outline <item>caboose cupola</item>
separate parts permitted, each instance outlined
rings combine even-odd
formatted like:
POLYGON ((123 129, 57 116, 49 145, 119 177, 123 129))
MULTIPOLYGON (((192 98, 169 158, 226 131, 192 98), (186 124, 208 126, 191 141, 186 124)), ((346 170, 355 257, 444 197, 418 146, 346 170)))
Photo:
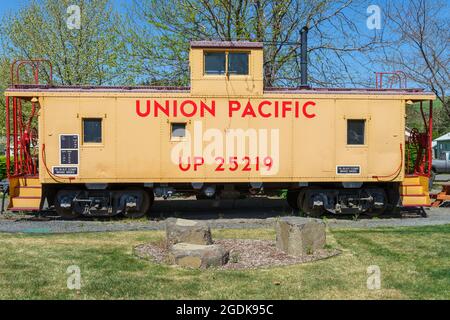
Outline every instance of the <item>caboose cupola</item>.
POLYGON ((190 53, 191 83, 191 94, 195 96, 261 96, 263 93, 263 44, 259 42, 237 41, 192 41, 190 53))

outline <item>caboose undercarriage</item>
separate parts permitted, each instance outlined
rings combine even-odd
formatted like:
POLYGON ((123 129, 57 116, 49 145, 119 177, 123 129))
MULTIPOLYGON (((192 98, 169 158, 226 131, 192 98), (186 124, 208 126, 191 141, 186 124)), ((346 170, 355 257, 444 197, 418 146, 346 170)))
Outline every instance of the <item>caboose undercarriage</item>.
POLYGON ((291 207, 295 209, 299 209, 305 213, 312 216, 320 216, 325 213, 340 214, 359 214, 380 215, 389 207, 395 207, 395 194, 391 193, 389 188, 385 188, 378 186, 363 186, 356 188, 341 188, 330 185, 331 186, 314 186, 288 192, 287 200, 291 207), (390 197, 387 196, 390 192, 390 197))
POLYGON ((199 200, 207 199, 211 200, 238 199, 248 197, 265 195, 269 196, 280 195, 283 190, 287 190, 286 199, 289 205, 295 210, 299 210, 308 215, 318 217, 327 214, 345 215, 350 214, 365 214, 373 216, 380 215, 387 209, 395 208, 399 200, 398 183, 363 184, 359 183, 302 183, 301 187, 292 183, 260 183, 212 184, 193 183, 193 184, 103 184, 44 185, 43 192, 50 209, 54 208, 59 215, 65 218, 76 218, 81 216, 94 217, 102 217, 122 215, 126 217, 137 218, 149 213, 154 200, 155 196, 167 199, 176 195, 185 196, 195 196, 199 200))
POLYGON ((80 187, 62 189, 57 192, 54 199, 54 207, 58 215, 67 218, 75 218, 81 216, 102 217, 109 216, 113 216, 121 214, 126 217, 136 218, 145 215, 148 211, 154 199, 152 190, 136 187, 137 188, 120 189, 110 188, 101 190, 95 189, 88 189, 80 187))

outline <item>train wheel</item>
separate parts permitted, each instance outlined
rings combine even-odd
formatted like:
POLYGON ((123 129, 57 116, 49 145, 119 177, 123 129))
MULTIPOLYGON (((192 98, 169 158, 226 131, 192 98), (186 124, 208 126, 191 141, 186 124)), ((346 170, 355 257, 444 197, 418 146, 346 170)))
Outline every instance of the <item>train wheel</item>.
POLYGON ((144 217, 148 212, 153 202, 152 199, 154 199, 149 193, 143 190, 138 190, 141 191, 142 197, 142 202, 139 211, 124 211, 123 214, 126 218, 136 219, 144 217))
POLYGON ((58 203, 55 203, 55 210, 58 216, 59 216, 65 220, 73 220, 78 218, 81 216, 80 214, 75 212, 70 209, 61 208, 58 203))
MULTIPOLYGON (((325 213, 325 209, 313 209, 309 207, 309 203, 306 198, 307 194, 307 189, 302 189, 299 193, 297 202, 299 207, 301 211, 309 217, 312 217, 319 218, 325 213)), ((309 189, 309 190, 313 189, 313 187, 309 189)))
POLYGON ((304 206, 305 194, 305 189, 301 189, 303 190, 300 190, 298 195, 297 198, 297 206, 301 212, 302 211, 305 215, 306 214, 304 206))
POLYGON ((151 209, 154 203, 155 196, 154 195, 153 189, 149 189, 147 192, 147 193, 149 197, 149 202, 150 200, 149 206, 146 212, 146 215, 149 216, 150 216, 151 212, 151 209))
POLYGON ((299 208, 298 202, 299 192, 298 190, 288 190, 287 194, 286 199, 290 207, 295 210, 298 210, 299 208))
POLYGON ((325 210, 321 209, 315 209, 310 211, 309 211, 306 213, 308 217, 316 218, 320 218, 325 214, 325 210))
POLYGON ((211 200, 215 199, 215 196, 207 197, 209 196, 207 196, 203 193, 200 193, 196 194, 196 200, 211 200))
POLYGON ((55 209, 57 215, 66 220, 72 220, 80 217, 82 215, 81 214, 74 211, 73 211, 71 206, 67 207, 70 202, 72 201, 73 197, 70 196, 73 195, 73 191, 69 191, 63 190, 57 193, 54 201, 55 209))
POLYGON ((371 188, 367 189, 367 191, 370 195, 374 197, 375 201, 382 203, 384 203, 384 205, 377 208, 373 208, 368 210, 363 213, 364 214, 370 217, 377 217, 381 216, 385 212, 388 207, 388 198, 386 193, 385 190, 377 189, 372 189, 371 188))

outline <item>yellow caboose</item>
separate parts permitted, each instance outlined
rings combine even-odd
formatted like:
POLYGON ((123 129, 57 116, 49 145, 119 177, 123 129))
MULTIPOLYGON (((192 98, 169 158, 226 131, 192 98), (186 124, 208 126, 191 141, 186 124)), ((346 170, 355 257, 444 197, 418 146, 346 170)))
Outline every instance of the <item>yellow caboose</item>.
POLYGON ((416 102, 432 102, 434 94, 417 89, 316 89, 305 86, 298 88, 265 88, 263 84, 263 43, 198 41, 191 43, 190 59, 191 87, 110 87, 42 85, 17 83, 20 69, 27 64, 38 71, 43 61, 18 62, 12 66, 12 85, 6 90, 7 104, 7 158, 10 186, 10 210, 41 210, 44 205, 55 208, 58 214, 65 217, 123 215, 133 217, 141 216, 149 210, 155 195, 167 197, 176 192, 194 193, 201 198, 234 198, 244 194, 267 193, 288 189, 287 198, 290 205, 311 215, 356 213, 379 214, 398 205, 425 206, 430 204, 427 185, 431 150, 431 112, 425 133, 417 133, 412 144, 419 152, 412 174, 406 174, 409 156, 405 152, 405 107, 416 102), (27 104, 31 110, 26 118, 23 111, 27 104))

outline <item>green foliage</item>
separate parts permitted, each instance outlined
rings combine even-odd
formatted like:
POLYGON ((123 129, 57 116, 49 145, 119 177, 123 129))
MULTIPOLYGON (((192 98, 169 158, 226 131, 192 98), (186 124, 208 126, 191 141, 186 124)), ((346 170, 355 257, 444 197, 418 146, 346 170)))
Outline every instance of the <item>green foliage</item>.
MULTIPOLYGON (((0 156, 0 180, 2 180, 6 178, 7 177, 6 160, 6 156, 0 156)), ((12 174, 12 169, 11 172, 12 174)))
MULTIPOLYGON (((84 84, 103 85, 121 83, 124 73, 119 58, 125 44, 119 41, 117 29, 119 17, 113 10, 109 0, 81 0, 74 2, 81 8, 81 29, 69 29, 66 24, 69 15, 67 11, 68 6, 75 3, 70 0, 45 0, 41 1, 31 0, 26 6, 13 13, 6 14, 1 18, 0 31, 0 84, 0 92, 3 92, 10 82, 9 66, 12 61, 18 59, 44 58, 50 60, 53 65, 53 77, 54 83, 68 85, 84 84)), ((4 95, 0 94, 0 135, 5 135, 5 102, 4 95)), ((48 71, 41 70, 40 75, 42 84, 48 82, 48 71)), ((26 69, 22 69, 21 80, 25 81, 31 78, 26 69)))
POLYGON ((0 156, 0 180, 3 180, 6 176, 6 157, 4 156, 0 156))
MULTIPOLYGON (((450 131, 450 116, 445 109, 442 104, 438 99, 433 102, 433 139, 434 139, 450 131)), ((420 104, 417 103, 413 105, 406 107, 407 120, 406 121, 406 126, 410 128, 416 128, 420 131, 424 131, 424 123, 422 115, 420 111, 420 104)), ((425 118, 428 123, 428 103, 424 103, 423 107, 424 111, 425 118)))
POLYGON ((54 67, 54 79, 57 83, 69 85, 82 84, 93 84, 98 85, 116 83, 120 74, 118 56, 121 49, 125 45, 118 41, 117 27, 118 15, 113 11, 109 0, 85 0, 75 1, 81 10, 81 29, 68 29, 67 20, 70 16, 67 12, 67 8, 75 3, 70 0, 46 0, 40 1, 32 0, 29 4, 13 14, 8 14, 3 17, 0 31, 4 39, 4 53, 10 60, 15 59, 45 58, 50 60, 54 67))
POLYGON ((405 166, 407 165, 408 167, 406 168, 408 173, 413 173, 414 171, 414 166, 417 156, 417 150, 408 145, 407 145, 405 154, 406 160, 405 158, 406 163, 405 166), (409 159, 408 157, 409 154, 409 159))

